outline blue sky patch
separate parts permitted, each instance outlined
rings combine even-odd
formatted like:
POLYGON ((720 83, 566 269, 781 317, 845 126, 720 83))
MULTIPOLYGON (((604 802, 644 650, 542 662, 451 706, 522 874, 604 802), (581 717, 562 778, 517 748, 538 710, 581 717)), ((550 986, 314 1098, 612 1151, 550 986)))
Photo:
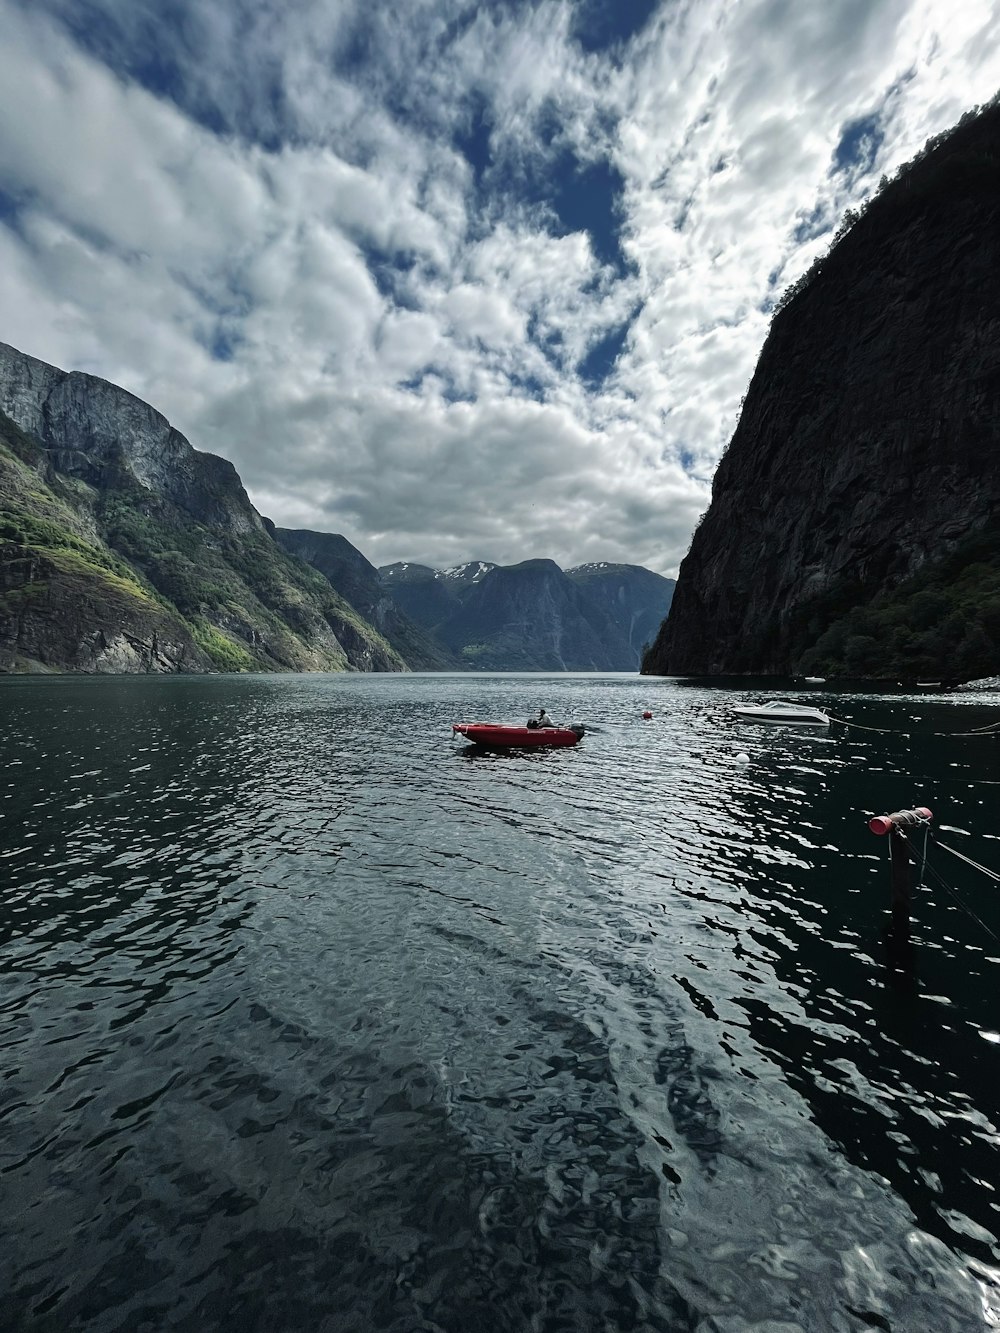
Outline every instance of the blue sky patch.
POLYGON ((612 370, 626 343, 632 318, 604 335, 588 352, 577 367, 578 375, 589 390, 594 391, 600 389, 612 370))
POLYGON ((471 98, 467 122, 455 135, 455 145, 470 164, 477 184, 481 183, 484 175, 491 165, 491 124, 485 99, 478 95, 471 98))
POLYGON ((578 0, 574 13, 572 34, 584 50, 591 53, 604 52, 623 46, 642 30, 659 7, 659 0, 578 0))
POLYGON ((20 216, 24 201, 20 196, 9 192, 0 185, 0 223, 16 229, 18 225, 20 216))
POLYGON ((831 230, 831 224, 829 218, 827 204, 818 202, 808 214, 800 215, 792 233, 792 239, 797 244, 803 244, 825 234, 831 230))
POLYGON ((842 172, 854 175, 864 174, 873 168, 885 136, 880 113, 876 112, 844 124, 838 144, 834 151, 831 174, 842 172))
POLYGON ((566 233, 587 230, 595 256, 603 264, 610 264, 623 273, 627 267, 620 243, 620 212, 619 203, 624 187, 624 180, 620 173, 610 162, 604 161, 588 164, 580 164, 572 154, 567 153, 557 162, 551 179, 553 188, 548 200, 566 233))
POLYGON ((236 350, 241 340, 233 335, 228 331, 220 327, 215 332, 209 348, 213 360, 226 363, 232 361, 236 350))

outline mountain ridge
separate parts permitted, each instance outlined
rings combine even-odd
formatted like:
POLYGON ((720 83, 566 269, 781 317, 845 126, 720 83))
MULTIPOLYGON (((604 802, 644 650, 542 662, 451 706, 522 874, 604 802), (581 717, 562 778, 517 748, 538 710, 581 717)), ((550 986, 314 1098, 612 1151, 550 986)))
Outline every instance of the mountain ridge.
POLYGON ((159 412, 126 391, 94 376, 65 371, 0 344, 0 671, 406 670, 405 663, 378 632, 309 567, 282 552, 251 503, 231 462, 196 450, 159 412))
POLYGON ((471 670, 638 670, 642 652, 668 610, 674 582, 640 566, 596 561, 564 571, 552 560, 534 558, 509 567, 473 560, 444 571, 407 561, 380 567, 382 582, 404 612, 434 634, 471 670))
POLYGON ((402 562, 380 572, 340 534, 279 528, 254 508, 232 463, 197 450, 157 410, 122 388, 92 375, 63 371, 0 342, 0 671, 175 672, 278 670, 636 669, 635 620, 650 611, 636 602, 648 596, 662 616, 673 583, 636 567, 601 565, 567 576, 551 560, 506 567, 475 560, 439 571, 402 562), (428 587, 439 596, 431 627, 406 611, 407 596, 424 597, 428 587), (608 577, 617 580, 614 594, 600 590, 608 577), (482 589, 493 580, 484 606, 482 589))

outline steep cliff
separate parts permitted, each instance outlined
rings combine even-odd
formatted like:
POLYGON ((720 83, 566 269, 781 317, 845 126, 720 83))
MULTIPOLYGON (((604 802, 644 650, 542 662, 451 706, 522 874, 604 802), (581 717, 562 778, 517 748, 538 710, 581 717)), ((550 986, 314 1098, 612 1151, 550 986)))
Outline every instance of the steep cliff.
POLYGON ((190 626, 156 595, 150 584, 108 548, 96 532, 92 514, 76 505, 72 485, 46 485, 47 461, 44 452, 0 412, 0 672, 23 670, 70 670, 94 672, 203 671, 211 669, 211 658, 196 644, 190 626))
POLYGON ((654 639, 670 607, 675 582, 640 566, 595 562, 568 569, 565 574, 605 611, 616 628, 623 652, 629 655, 628 669, 638 668, 641 656, 654 639))
POLYGON ((118 387, 86 374, 68 374, 0 343, 0 670, 162 671, 175 670, 405 670, 401 657, 319 574, 282 550, 249 500, 231 463, 197 451, 156 410, 118 387))
POLYGON ((614 670, 613 651, 614 632, 609 619, 586 599, 552 560, 531 560, 515 566, 492 568, 477 584, 472 585, 456 611, 437 627, 437 635, 471 666, 489 670, 614 670))
POLYGON ((886 186, 773 320, 736 431, 715 478, 710 506, 682 565, 670 613, 642 667, 648 674, 783 673, 818 669, 865 675, 990 674, 1000 662, 1000 154, 1000 106, 969 119, 886 186))

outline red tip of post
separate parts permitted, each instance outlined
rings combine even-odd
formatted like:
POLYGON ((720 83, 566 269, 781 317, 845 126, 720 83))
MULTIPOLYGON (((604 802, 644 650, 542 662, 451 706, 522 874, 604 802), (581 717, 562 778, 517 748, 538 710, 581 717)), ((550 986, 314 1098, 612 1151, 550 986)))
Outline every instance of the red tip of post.
POLYGON ((916 807, 911 811, 900 811, 893 815, 876 816, 869 821, 869 830, 878 835, 885 835, 892 831, 898 822, 904 825, 911 825, 918 822, 910 816, 915 816, 922 820, 929 820, 933 817, 931 810, 925 807, 916 807))
POLYGON ((652 719, 652 711, 644 711, 642 715, 644 720, 648 720, 652 719))

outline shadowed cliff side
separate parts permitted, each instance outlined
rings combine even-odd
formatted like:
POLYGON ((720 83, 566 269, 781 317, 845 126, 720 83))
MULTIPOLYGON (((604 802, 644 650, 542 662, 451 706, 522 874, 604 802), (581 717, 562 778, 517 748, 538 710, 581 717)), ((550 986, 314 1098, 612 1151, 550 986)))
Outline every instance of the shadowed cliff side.
POLYGON ((1000 663, 1000 108, 993 105, 965 122, 887 185, 776 317, 759 360, 736 432, 715 477, 711 503, 682 566, 671 610, 642 666, 646 674, 787 673, 816 670, 870 675, 990 675, 1000 663))

